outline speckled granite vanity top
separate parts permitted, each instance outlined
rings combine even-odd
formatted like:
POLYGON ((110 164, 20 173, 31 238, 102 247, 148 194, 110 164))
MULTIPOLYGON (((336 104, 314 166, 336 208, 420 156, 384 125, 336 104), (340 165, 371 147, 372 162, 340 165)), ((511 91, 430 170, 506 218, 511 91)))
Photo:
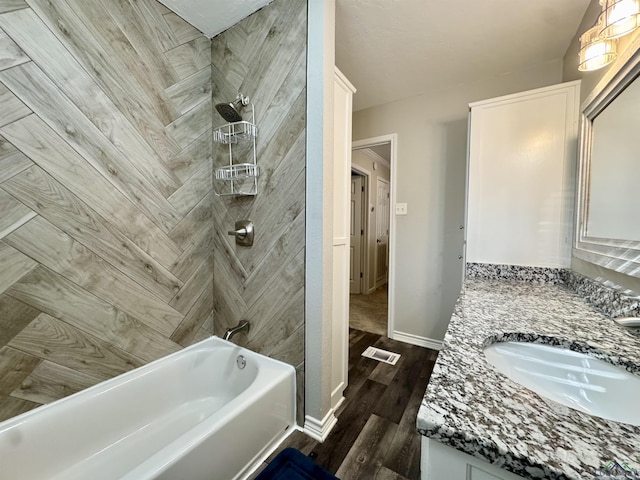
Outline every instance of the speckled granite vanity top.
POLYGON ((632 336, 589 305, 563 285, 539 284, 509 280, 484 280, 473 279, 466 282, 464 292, 459 299, 417 418, 418 431, 427 437, 504 468, 525 478, 566 479, 593 479, 596 473, 610 461, 626 462, 633 468, 640 469, 640 428, 587 415, 543 399, 497 372, 486 361, 483 352, 484 341, 517 340, 560 344, 602 358, 638 374, 635 366, 640 363, 640 339, 632 336))

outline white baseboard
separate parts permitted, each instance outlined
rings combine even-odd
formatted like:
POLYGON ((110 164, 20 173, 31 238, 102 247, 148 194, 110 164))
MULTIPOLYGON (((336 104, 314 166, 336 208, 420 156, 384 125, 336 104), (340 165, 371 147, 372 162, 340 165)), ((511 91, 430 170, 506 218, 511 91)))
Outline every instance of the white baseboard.
POLYGON ((337 422, 337 418, 334 414, 334 410, 330 409, 323 419, 319 420, 309 415, 305 416, 305 422, 303 432, 315 440, 323 443, 337 422))
POLYGON ((339 410, 341 406, 344 402, 346 397, 342 396, 341 397, 336 403, 332 410, 333 410, 334 414, 339 410))
POLYGON ((343 393, 347 386, 345 380, 337 386, 331 394, 331 403, 332 409, 335 413, 340 403, 345 400, 344 399, 343 393))
POLYGON ((443 347, 443 342, 441 341, 402 332, 394 331, 393 334, 392 339, 419 346, 436 350, 441 350, 443 347))

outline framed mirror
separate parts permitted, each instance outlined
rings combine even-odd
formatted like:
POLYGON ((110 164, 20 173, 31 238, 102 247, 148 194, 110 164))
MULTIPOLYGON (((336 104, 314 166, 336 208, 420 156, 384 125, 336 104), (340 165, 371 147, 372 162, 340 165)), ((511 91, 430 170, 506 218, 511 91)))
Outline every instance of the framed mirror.
POLYGON ((635 196, 640 189, 640 35, 637 35, 583 104, 580 132, 576 235, 573 256, 612 270, 640 278, 640 196, 635 196))

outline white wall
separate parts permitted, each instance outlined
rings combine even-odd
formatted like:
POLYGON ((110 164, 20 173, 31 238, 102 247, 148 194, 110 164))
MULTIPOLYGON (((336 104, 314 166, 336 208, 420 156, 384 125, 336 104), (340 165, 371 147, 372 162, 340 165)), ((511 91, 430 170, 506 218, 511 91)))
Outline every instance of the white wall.
POLYGON ((305 431, 314 438, 322 439, 337 421, 331 408, 331 383, 332 348, 331 337, 333 260, 332 256, 333 230, 333 157, 334 135, 333 118, 335 57, 335 0, 309 0, 308 19, 307 84, 306 189, 305 258, 305 431))
POLYGON ((358 140, 393 133, 398 133, 398 154, 397 177, 395 182, 397 202, 408 203, 408 215, 396 217, 397 224, 395 250, 396 259, 394 324, 396 332, 428 340, 442 340, 461 286, 463 264, 457 257, 463 253, 463 233, 459 227, 464 224, 468 103, 558 83, 562 81, 562 61, 558 60, 524 71, 459 84, 446 91, 415 97, 355 112, 353 140, 358 140))

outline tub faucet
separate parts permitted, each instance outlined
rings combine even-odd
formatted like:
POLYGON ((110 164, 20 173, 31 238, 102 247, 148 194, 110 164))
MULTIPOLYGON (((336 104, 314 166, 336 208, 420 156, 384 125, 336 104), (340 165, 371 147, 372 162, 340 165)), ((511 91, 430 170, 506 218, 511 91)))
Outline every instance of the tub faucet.
POLYGON ((224 335, 223 339, 226 340, 230 341, 233 336, 237 333, 243 330, 245 330, 248 332, 250 328, 250 323, 246 320, 241 320, 238 325, 232 328, 227 329, 224 335))

